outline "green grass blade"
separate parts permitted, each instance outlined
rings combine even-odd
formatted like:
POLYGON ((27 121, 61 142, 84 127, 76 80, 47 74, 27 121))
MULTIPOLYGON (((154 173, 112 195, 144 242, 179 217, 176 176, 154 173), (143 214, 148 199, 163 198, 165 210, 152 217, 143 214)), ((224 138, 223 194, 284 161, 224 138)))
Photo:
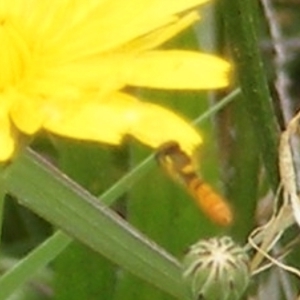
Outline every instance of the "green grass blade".
POLYGON ((167 292, 179 298, 186 298, 181 277, 180 266, 174 258, 143 236, 131 226, 92 196, 71 181, 45 161, 37 157, 31 152, 27 152, 18 158, 5 172, 5 183, 8 191, 18 198, 19 203, 27 207, 90 247, 131 272, 167 292))
MULTIPOLYGON (((77 240, 73 240, 67 248, 55 258, 52 264, 52 268, 55 275, 53 279, 53 287, 55 300, 70 300, 93 299, 99 295, 104 299, 111 299, 115 288, 115 283, 119 268, 108 260, 77 240)), ((127 171, 126 154, 126 147, 113 148, 109 147, 100 147, 96 144, 79 141, 67 140, 55 137, 55 143, 57 154, 57 164, 59 169, 93 194, 100 194, 115 182, 122 173, 127 171)), ((116 199, 110 197, 111 201, 116 199)))
POLYGON ((208 109, 206 111, 193 121, 193 124, 197 125, 204 121, 224 108, 231 102, 241 95, 241 91, 240 88, 238 88, 234 90, 229 94, 208 109))
POLYGON ((24 279, 29 280, 35 276, 36 272, 40 267, 45 265, 52 260, 69 244, 72 239, 66 235, 61 232, 56 232, 56 233, 35 249, 28 255, 2 276, 0 278, 0 299, 6 299, 24 283, 24 279), (44 259, 47 258, 47 261, 44 259))
POLYGON ((126 174, 117 182, 101 195, 100 198, 102 202, 108 204, 106 205, 111 205, 114 201, 117 198, 121 196, 127 191, 139 180, 152 169, 155 165, 154 154, 150 155, 135 167, 135 168, 131 170, 126 174))

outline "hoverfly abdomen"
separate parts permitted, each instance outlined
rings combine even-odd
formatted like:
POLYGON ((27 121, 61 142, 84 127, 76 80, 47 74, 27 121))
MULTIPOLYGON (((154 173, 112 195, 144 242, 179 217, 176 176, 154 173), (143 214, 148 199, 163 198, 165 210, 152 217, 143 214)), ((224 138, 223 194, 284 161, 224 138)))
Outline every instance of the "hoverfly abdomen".
POLYGON ((231 224, 233 218, 231 210, 227 202, 209 185, 197 177, 191 184, 194 185, 188 190, 192 191, 195 200, 198 206, 203 210, 205 214, 209 216, 214 222, 224 226, 231 224))

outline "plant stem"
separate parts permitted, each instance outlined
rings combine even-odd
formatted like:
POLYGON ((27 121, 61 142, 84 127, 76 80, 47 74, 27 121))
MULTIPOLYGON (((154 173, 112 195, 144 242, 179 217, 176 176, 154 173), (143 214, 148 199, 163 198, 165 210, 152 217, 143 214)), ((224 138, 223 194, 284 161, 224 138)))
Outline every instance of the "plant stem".
POLYGON ((222 2, 226 28, 230 45, 235 63, 238 78, 243 95, 241 100, 248 113, 248 117, 251 121, 262 156, 268 178, 273 190, 277 189, 279 181, 279 176, 277 164, 278 153, 277 153, 279 137, 279 128, 275 116, 274 109, 268 86, 264 68, 261 56, 259 52, 259 46, 256 28, 257 22, 257 13, 258 9, 256 1, 250 0, 224 0, 222 2))

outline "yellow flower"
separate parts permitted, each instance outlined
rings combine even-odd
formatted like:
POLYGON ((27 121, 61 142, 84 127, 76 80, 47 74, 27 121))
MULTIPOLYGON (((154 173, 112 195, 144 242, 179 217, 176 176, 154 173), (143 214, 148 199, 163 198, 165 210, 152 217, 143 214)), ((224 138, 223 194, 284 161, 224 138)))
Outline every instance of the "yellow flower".
POLYGON ((198 20, 196 11, 184 12, 207 1, 205 0, 41 0, 13 0, 0 2, 0 160, 5 161, 13 155, 16 145, 15 130, 31 135, 42 129, 64 136, 113 144, 120 144, 125 135, 129 135, 152 147, 157 147, 170 140, 177 141, 186 153, 191 154, 195 146, 201 143, 201 137, 188 123, 172 112, 157 105, 141 101, 123 90, 127 86, 173 89, 207 89, 227 86, 228 80, 229 64, 217 57, 191 51, 171 50, 152 50, 198 20))

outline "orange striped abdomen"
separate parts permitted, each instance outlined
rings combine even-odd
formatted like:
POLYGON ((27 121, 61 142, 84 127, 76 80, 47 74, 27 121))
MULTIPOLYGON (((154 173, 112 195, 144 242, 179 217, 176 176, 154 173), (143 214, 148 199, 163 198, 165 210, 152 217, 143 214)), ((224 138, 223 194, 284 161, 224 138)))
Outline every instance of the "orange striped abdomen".
POLYGON ((210 219, 216 223, 225 226, 232 224, 233 217, 231 209, 227 201, 223 198, 216 192, 213 189, 210 185, 201 180, 197 176, 187 183, 189 191, 195 199, 197 204, 210 219))

